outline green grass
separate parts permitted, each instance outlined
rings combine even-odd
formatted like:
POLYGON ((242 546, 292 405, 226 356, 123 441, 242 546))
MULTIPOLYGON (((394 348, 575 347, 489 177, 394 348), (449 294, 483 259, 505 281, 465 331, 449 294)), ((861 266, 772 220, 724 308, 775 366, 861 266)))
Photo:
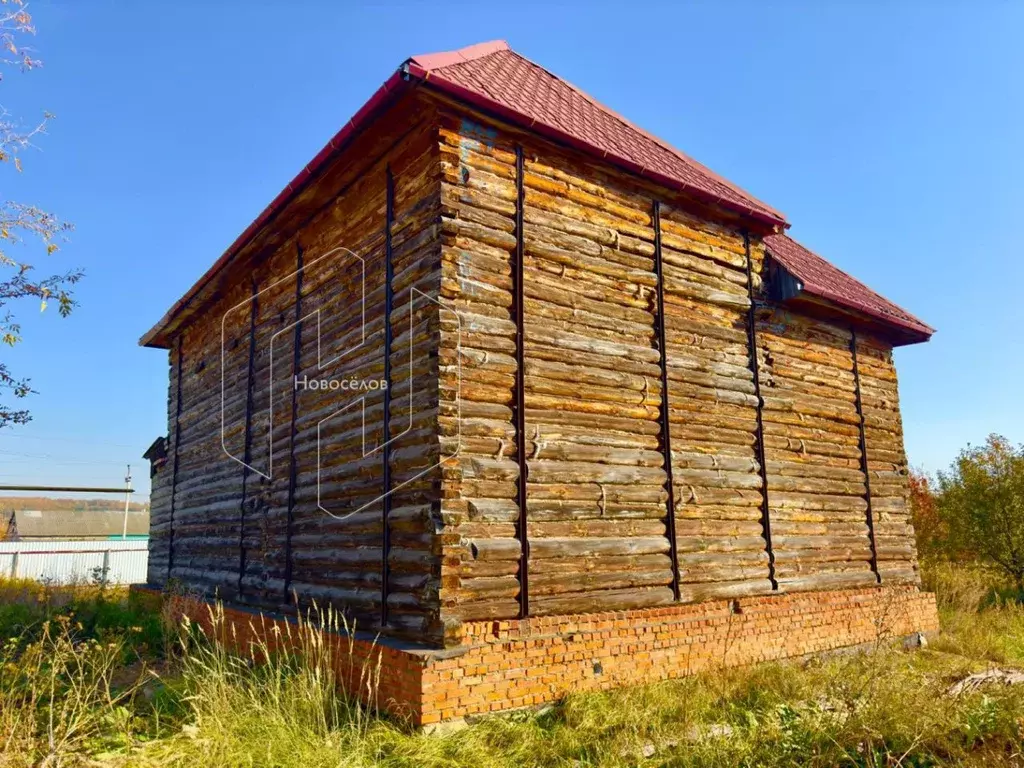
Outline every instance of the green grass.
MULTIPOLYGON (((938 593, 944 634, 924 650, 912 653, 895 648, 799 663, 778 663, 608 692, 574 695, 545 708, 478 719, 463 730, 435 735, 415 733, 346 699, 337 685, 335 647, 309 625, 296 629, 295 651, 273 654, 258 648, 248 657, 239 656, 174 620, 173 610, 158 616, 124 594, 106 590, 64 591, 23 584, 0 587, 0 766, 69 765, 194 766, 473 766, 759 766, 1020 765, 1024 730, 1024 686, 988 687, 956 698, 946 694, 952 682, 994 665, 1024 667, 1024 608, 987 571, 929 563, 926 585, 938 593)), ((376 669, 366 669, 361 684, 372 689, 376 669)))

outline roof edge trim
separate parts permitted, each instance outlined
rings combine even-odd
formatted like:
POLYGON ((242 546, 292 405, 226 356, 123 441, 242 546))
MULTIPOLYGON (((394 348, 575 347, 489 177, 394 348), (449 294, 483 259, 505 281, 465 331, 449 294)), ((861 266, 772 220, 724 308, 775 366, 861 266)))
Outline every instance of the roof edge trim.
POLYGON ((936 330, 923 323, 918 324, 893 316, 880 317, 874 309, 864 303, 821 287, 810 287, 798 274, 770 251, 769 255, 778 267, 790 280, 790 290, 783 296, 777 296, 778 303, 785 304, 804 295, 826 301, 841 311, 862 313, 879 326, 888 326, 907 337, 908 341, 902 341, 895 346, 928 342, 936 330))

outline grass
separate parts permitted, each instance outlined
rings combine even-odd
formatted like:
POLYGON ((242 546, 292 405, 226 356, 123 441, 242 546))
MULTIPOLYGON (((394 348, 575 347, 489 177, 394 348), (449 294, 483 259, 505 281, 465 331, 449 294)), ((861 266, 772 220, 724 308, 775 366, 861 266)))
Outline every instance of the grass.
MULTIPOLYGON (((814 766, 1020 765, 1024 728, 1024 686, 985 687, 955 698, 946 693, 952 682, 990 666, 1024 667, 1024 608, 993 575, 975 568, 934 563, 926 569, 926 586, 938 593, 944 632, 929 648, 911 653, 894 648, 807 662, 778 663, 609 692, 573 695, 547 708, 479 719, 461 731, 438 735, 416 734, 345 697, 336 682, 336 644, 308 623, 297 628, 286 652, 257 647, 247 656, 236 655, 177 618, 172 609, 157 615, 124 593, 99 588, 66 590, 20 582, 0 585, 0 766, 61 765, 187 766, 474 766, 814 766)), ((359 685, 372 690, 378 669, 356 669, 359 685)))

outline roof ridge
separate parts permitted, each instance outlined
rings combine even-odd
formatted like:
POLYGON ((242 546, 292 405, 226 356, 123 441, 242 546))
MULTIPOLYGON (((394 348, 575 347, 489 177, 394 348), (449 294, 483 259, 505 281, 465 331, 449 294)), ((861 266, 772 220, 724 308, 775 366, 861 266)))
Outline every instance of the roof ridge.
POLYGON ((426 70, 435 70, 461 63, 467 63, 503 50, 513 51, 506 40, 499 39, 477 43, 454 50, 415 55, 407 59, 426 70))

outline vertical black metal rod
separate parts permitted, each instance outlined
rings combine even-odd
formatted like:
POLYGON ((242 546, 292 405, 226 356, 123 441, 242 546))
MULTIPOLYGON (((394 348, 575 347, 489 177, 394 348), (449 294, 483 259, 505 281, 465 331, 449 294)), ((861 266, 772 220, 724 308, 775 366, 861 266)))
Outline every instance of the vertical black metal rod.
POLYGON ((167 579, 170 580, 173 567, 174 549, 174 522, 176 487, 178 478, 180 435, 180 423, 183 407, 182 385, 183 345, 183 335, 179 335, 177 349, 176 394, 175 415, 173 437, 174 442, 173 451, 170 507, 169 516, 169 535, 168 546, 167 579))
POLYGON ((293 570, 292 535, 293 531, 297 469, 296 439, 297 435, 298 389, 296 382, 301 363, 302 329, 302 297, 304 256, 301 244, 296 244, 296 277, 294 347, 293 354, 293 373, 291 406, 289 480, 288 485, 285 547, 284 600, 288 602, 293 570))
POLYGON ((392 258, 392 237, 391 232, 394 219, 394 181, 390 166, 386 166, 385 274, 384 343, 384 378, 387 384, 383 394, 383 486, 382 519, 382 569, 381 624, 385 627, 388 623, 388 601, 390 568, 389 559, 391 544, 389 517, 391 509, 390 426, 391 402, 391 356, 393 337, 391 319, 393 304, 393 290, 394 268, 392 258))
POLYGON ((778 589, 775 564, 775 558, 772 542, 767 471, 765 457, 763 414, 763 402, 761 394, 757 336, 756 327, 756 307, 749 233, 744 230, 744 240, 749 303, 747 325, 750 367, 753 377, 756 402, 756 449, 762 489, 761 520, 766 549, 769 560, 769 577, 774 591, 778 589))
POLYGON ((654 201, 652 211, 652 222, 654 234, 654 255, 657 284, 656 297, 657 322, 656 327, 660 357, 661 398, 660 407, 660 442, 665 461, 665 468, 667 477, 668 511, 666 519, 666 531, 669 539, 672 574, 672 591, 676 601, 680 600, 680 578, 676 529, 674 487, 667 366, 664 301, 664 284, 660 220, 660 201, 654 201))
POLYGON ((525 165, 522 147, 516 146, 516 177, 517 199, 515 218, 516 246, 513 274, 513 313, 516 330, 516 372, 513 407, 515 424, 516 454, 519 472, 516 489, 516 501, 518 508, 517 534, 520 540, 521 549, 518 573, 520 585, 519 603, 521 619, 530 616, 529 597, 529 567, 530 551, 528 533, 527 498, 528 466, 526 454, 525 397, 524 372, 525 368, 524 325, 525 286, 524 281, 524 209, 525 197, 524 174, 525 165))
POLYGON ((859 371, 856 331, 851 327, 851 339, 850 346, 852 358, 855 387, 855 403, 859 425, 859 438, 860 466, 865 481, 866 520, 869 536, 871 551, 871 567, 879 584, 882 580, 877 561, 877 549, 873 517, 870 476, 866 448, 866 439, 865 422, 861 394, 861 385, 859 371))
POLYGON ((239 557, 237 594, 240 598, 243 593, 243 578, 246 567, 245 532, 245 506, 247 502, 247 480, 250 473, 250 466, 252 459, 252 416, 255 378, 254 371, 256 340, 256 320, 258 308, 258 291, 257 282, 254 277, 251 290, 249 342, 247 376, 247 386, 244 440, 244 459, 239 528, 239 557))

